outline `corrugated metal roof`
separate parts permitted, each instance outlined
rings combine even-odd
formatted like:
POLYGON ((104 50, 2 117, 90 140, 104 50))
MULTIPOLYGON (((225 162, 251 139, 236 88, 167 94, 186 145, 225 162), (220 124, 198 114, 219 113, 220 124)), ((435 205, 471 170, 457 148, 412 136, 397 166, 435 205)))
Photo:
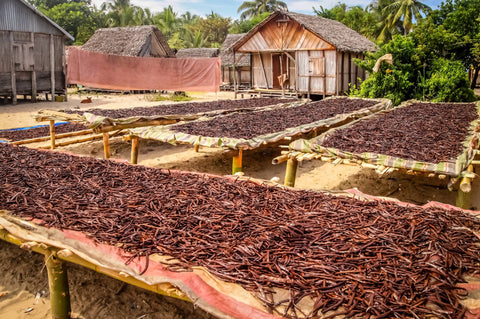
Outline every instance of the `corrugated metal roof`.
POLYGON ((0 30, 30 32, 63 35, 73 41, 75 39, 71 35, 42 13, 24 0, 0 0, 0 30))

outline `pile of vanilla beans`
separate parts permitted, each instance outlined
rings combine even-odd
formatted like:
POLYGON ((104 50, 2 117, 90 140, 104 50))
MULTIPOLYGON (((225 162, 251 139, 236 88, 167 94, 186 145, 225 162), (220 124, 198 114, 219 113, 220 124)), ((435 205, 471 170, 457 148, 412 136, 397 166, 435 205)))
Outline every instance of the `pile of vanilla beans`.
POLYGON ((281 132, 288 128, 292 128, 322 120, 329 119, 344 114, 349 114, 364 108, 371 107, 379 102, 372 100, 356 99, 338 98, 336 99, 329 99, 292 107, 270 110, 231 114, 224 116, 216 117, 208 121, 196 121, 174 126, 172 130, 178 131, 194 135, 213 137, 224 137, 250 139, 256 137, 266 134, 281 132))
POLYGON ((466 139, 473 134, 472 122, 479 117, 474 103, 423 103, 419 102, 396 109, 388 113, 379 115, 372 118, 360 121, 350 126, 337 130, 320 143, 323 147, 329 147, 354 153, 362 153, 367 152, 381 154, 425 162, 436 163, 456 158, 464 151, 466 139))
POLYGON ((204 266, 213 274, 226 281, 237 283, 253 293, 274 313, 291 318, 341 315, 349 317, 402 318, 461 318, 467 309, 458 302, 466 292, 456 287, 465 274, 478 274, 480 267, 480 218, 462 212, 437 208, 406 207, 392 202, 364 201, 348 197, 337 197, 317 192, 286 189, 221 177, 163 170, 0 144, 0 207, 26 219, 42 220, 44 226, 81 231, 97 241, 121 247, 134 258, 155 253, 172 256, 180 261, 167 267, 175 271, 188 271, 191 266, 204 266), (290 291, 289 297, 282 300, 273 297, 276 287, 290 291), (299 307, 300 299, 313 298, 313 309, 306 310, 299 307))

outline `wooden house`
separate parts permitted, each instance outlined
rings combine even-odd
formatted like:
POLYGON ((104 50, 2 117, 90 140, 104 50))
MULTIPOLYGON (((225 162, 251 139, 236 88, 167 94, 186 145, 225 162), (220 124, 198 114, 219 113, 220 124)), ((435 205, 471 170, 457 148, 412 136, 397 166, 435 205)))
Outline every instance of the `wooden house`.
POLYGON ((218 57, 219 53, 219 49, 217 48, 183 48, 185 49, 180 49, 176 54, 177 59, 178 58, 205 58, 218 57))
POLYGON ((358 79, 365 79, 365 72, 353 63, 354 58, 363 58, 364 52, 376 50, 376 45, 363 36, 339 22, 321 17, 282 11, 276 11, 233 44, 234 61, 238 61, 246 54, 252 54, 252 84, 254 88, 292 92, 302 95, 340 95, 349 90, 349 85, 358 83, 358 79))
POLYGON ((120 27, 110 28, 104 28, 96 30, 92 36, 82 47, 83 50, 97 52, 105 54, 125 56, 148 57, 153 57, 174 58, 175 54, 168 44, 161 31, 155 25, 149 25, 145 26, 120 27))
POLYGON ((228 88, 233 88, 234 83, 238 83, 241 88, 251 88, 252 83, 251 74, 251 55, 248 53, 243 54, 241 57, 237 57, 236 63, 234 63, 234 55, 231 47, 246 34, 244 33, 241 34, 228 34, 220 50, 220 55, 222 62, 222 77, 223 87, 228 88))
POLYGON ((39 93, 50 93, 53 101, 55 94, 59 93, 66 96, 66 81, 64 43, 66 39, 74 40, 72 36, 24 0, 0 0, 0 97, 11 97, 13 105, 17 103, 17 95, 30 95, 34 101, 39 93))

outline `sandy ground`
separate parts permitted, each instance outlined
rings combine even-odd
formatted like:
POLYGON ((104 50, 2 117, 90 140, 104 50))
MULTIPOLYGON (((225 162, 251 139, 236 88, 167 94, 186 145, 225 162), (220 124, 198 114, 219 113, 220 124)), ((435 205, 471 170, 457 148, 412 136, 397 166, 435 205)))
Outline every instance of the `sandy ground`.
MULTIPOLYGON (((207 314, 187 303, 167 297, 160 296, 129 286, 123 287, 119 281, 73 265, 69 265, 69 276, 73 311, 79 318, 208 318, 207 314)), ((368 194, 391 197, 404 201, 419 204, 435 201, 451 204, 455 204, 456 193, 446 189, 446 181, 441 181, 435 178, 423 178, 397 173, 380 176, 372 170, 354 166, 334 165, 317 161, 301 162, 297 171, 296 188, 332 190, 343 190, 355 187, 368 194)), ((41 256, 25 252, 14 246, 0 241, 0 314, 9 314, 4 318, 50 318, 46 272, 43 266, 41 256)), ((181 145, 177 146, 153 141, 144 140, 140 142, 139 164, 153 167, 203 172, 224 175, 231 173, 231 154, 218 149, 202 148, 196 154, 192 146, 181 145)), ((59 110, 73 108, 85 109, 94 107, 109 108, 126 108, 140 106, 151 106, 170 102, 150 102, 146 95, 122 95, 85 94, 81 95, 69 95, 69 102, 55 102, 21 103, 17 105, 0 105, 0 129, 39 125, 31 116, 41 109, 50 109, 59 110), (88 96, 92 98, 92 103, 86 104, 79 103, 88 96)), ((272 165, 271 160, 280 154, 280 149, 264 149, 244 152, 243 169, 246 176, 267 180, 274 179, 283 182, 286 164, 272 165)), ((58 148, 57 150, 100 158, 103 158, 103 145, 100 140, 58 148)), ((130 160, 130 145, 117 136, 110 141, 112 158, 130 160)), ((233 98, 233 94, 228 92, 220 92, 216 94, 189 94, 199 101, 233 98)), ((477 178, 473 183, 472 198, 472 209, 480 209, 480 182, 477 178)))

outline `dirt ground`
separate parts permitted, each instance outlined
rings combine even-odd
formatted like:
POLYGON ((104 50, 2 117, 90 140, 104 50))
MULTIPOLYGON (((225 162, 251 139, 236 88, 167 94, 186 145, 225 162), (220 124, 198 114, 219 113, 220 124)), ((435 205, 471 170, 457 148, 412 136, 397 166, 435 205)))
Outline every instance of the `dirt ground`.
MULTIPOLYGON (((80 318, 209 318, 209 315, 185 302, 147 292, 94 272, 74 265, 68 265, 73 312, 80 318)), ((318 161, 306 161, 299 164, 295 188, 325 190, 341 190, 356 188, 365 193, 380 196, 392 197, 400 200, 417 204, 424 204, 430 201, 437 201, 450 204, 455 204, 456 193, 449 191, 446 187, 447 182, 432 178, 423 178, 397 173, 380 176, 372 170, 353 166, 335 165, 318 161)), ((11 318, 33 318, 37 319, 50 318, 47 281, 42 256, 25 252, 15 246, 0 241, 0 317, 11 318)), ((192 146, 181 145, 177 146, 142 139, 139 150, 139 164, 153 167, 212 173, 222 175, 231 174, 232 154, 218 149, 200 148, 199 152, 195 152, 192 146)), ((0 129, 23 127, 44 124, 36 122, 32 116, 40 109, 48 109, 59 110, 73 108, 85 109, 94 107, 109 108, 126 108, 142 106, 152 106, 167 102, 150 102, 147 95, 125 95, 84 94, 69 96, 69 102, 42 102, 34 103, 22 102, 17 105, 0 105, 0 129), (88 96, 92 98, 92 103, 85 104, 79 103, 88 96)), ((282 184, 285 174, 285 164, 271 165, 272 159, 280 154, 281 149, 264 149, 244 152, 243 169, 246 176, 267 180, 277 180, 282 184)), ((92 141, 58 148, 57 151, 64 151, 99 158, 103 158, 103 145, 101 141, 92 141)), ((130 160, 130 144, 115 136, 110 143, 112 158, 130 160)), ((189 93, 198 101, 234 98, 231 92, 220 92, 211 94, 189 93)), ((480 182, 477 178, 472 185, 472 209, 480 209, 480 182)))

